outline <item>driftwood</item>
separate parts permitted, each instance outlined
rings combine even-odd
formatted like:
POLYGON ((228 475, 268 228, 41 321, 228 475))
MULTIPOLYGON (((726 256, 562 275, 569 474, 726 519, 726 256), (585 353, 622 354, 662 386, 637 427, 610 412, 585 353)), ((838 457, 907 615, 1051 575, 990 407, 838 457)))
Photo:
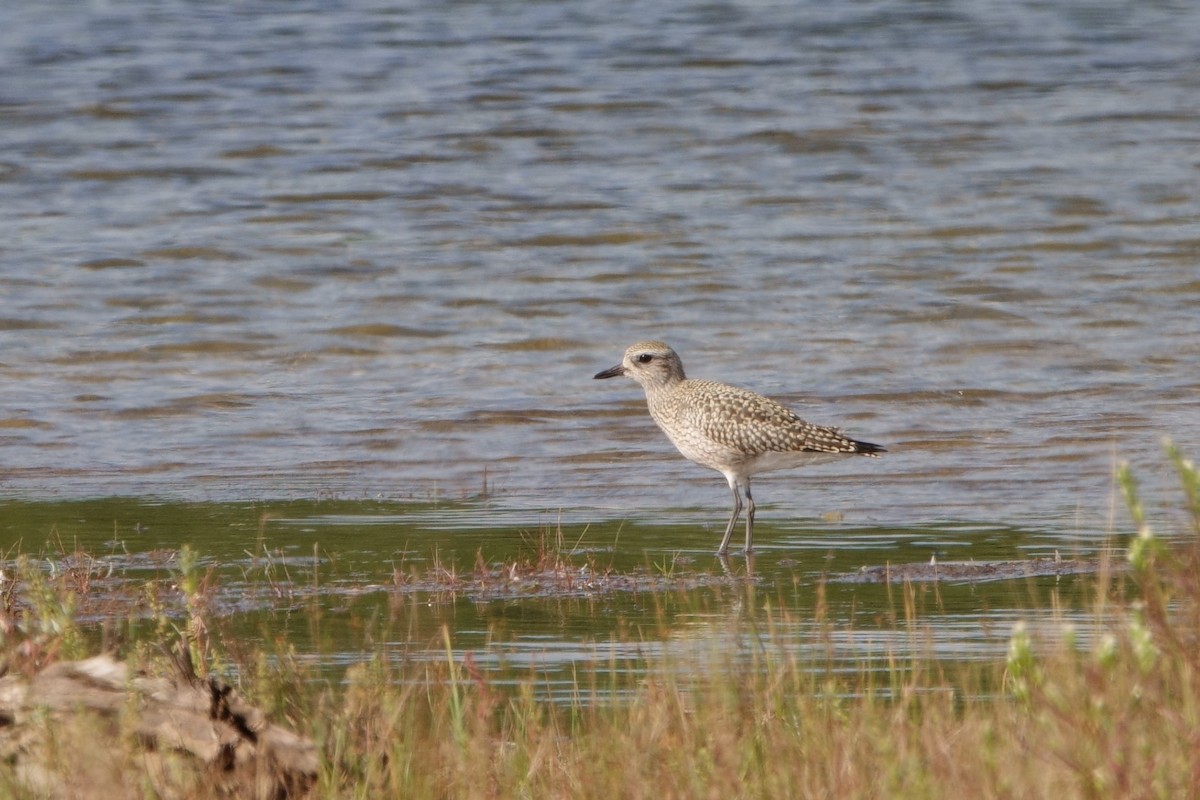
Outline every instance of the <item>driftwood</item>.
POLYGON ((164 797, 229 797, 279 800, 307 796, 316 778, 318 761, 314 742, 267 721, 262 712, 243 701, 234 690, 215 678, 198 679, 186 655, 176 656, 174 675, 154 678, 104 654, 87 660, 52 663, 30 678, 11 674, 0 679, 0 776, 1 787, 9 780, 45 796, 89 798, 164 797))

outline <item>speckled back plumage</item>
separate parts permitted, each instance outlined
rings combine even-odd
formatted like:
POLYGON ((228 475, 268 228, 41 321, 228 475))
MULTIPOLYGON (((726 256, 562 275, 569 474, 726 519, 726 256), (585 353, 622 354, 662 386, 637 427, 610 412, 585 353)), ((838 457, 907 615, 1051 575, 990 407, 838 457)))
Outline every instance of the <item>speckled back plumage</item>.
POLYGON ((648 407, 651 415, 672 441, 683 450, 685 440, 688 450, 707 451, 708 457, 691 459, 707 463, 740 463, 767 453, 853 454, 859 452, 860 443, 843 435, 839 429, 819 426, 805 421, 778 402, 744 389, 709 380, 684 380, 647 393, 648 407))

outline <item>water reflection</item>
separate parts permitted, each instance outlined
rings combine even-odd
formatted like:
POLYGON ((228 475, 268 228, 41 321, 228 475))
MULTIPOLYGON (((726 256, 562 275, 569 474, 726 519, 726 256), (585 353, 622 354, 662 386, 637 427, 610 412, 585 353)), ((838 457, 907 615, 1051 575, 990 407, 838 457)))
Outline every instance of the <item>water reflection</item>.
MULTIPOLYGON (((866 564, 908 563, 928 551, 913 544, 931 533, 862 531, 847 534, 848 548, 828 544, 820 555, 802 550, 766 549, 746 559, 687 552, 695 537, 690 528, 624 528, 620 536, 657 542, 654 548, 612 547, 613 530, 489 528, 432 530, 398 505, 389 519, 377 505, 365 525, 354 521, 355 503, 295 503, 254 506, 157 504, 107 500, 72 504, 8 503, 0 506, 7 536, 24 531, 18 547, 53 575, 68 576, 79 589, 77 611, 81 624, 95 635, 123 623, 138 631, 160 630, 163 617, 180 626, 191 608, 202 607, 220 646, 271 649, 280 643, 336 680, 348 665, 380 656, 395 660, 445 662, 449 635, 451 655, 502 682, 532 678, 538 691, 557 701, 574 702, 582 686, 595 695, 589 701, 608 702, 665 662, 699 678, 718 670, 742 669, 762 658, 788 658, 812 670, 885 674, 928 659, 962 663, 1000 657, 1017 620, 1054 641, 1069 622, 1086 644, 1103 622, 1081 610, 1088 575, 986 582, 875 584, 840 581, 866 564), (180 543, 195 551, 202 593, 198 606, 184 599, 180 543)), ((958 532, 972 552, 1010 558, 1030 547, 1036 535, 1026 530, 958 532)))

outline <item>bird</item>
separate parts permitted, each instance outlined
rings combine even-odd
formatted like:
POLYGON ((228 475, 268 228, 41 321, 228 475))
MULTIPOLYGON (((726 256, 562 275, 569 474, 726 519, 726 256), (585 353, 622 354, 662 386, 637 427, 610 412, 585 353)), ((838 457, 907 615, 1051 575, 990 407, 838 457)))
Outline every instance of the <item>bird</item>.
POLYGON ((735 526, 743 508, 743 493, 746 507, 745 552, 752 553, 755 506, 750 483, 751 476, 763 472, 799 467, 855 455, 877 457, 888 451, 884 446, 847 437, 839 428, 815 425, 804 420, 782 404, 753 391, 719 382, 687 378, 679 355, 663 341, 641 341, 627 348, 620 364, 594 374, 594 380, 624 376, 634 379, 644 389, 650 416, 685 458, 723 474, 733 495, 733 509, 717 554, 725 558, 735 526))

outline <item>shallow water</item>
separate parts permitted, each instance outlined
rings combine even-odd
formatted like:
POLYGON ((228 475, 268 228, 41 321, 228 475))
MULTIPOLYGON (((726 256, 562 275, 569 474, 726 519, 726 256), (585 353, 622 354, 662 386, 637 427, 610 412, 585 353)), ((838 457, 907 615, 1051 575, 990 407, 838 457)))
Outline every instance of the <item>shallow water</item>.
POLYGON ((0 503, 1 535, 54 576, 75 570, 77 618, 95 640, 127 624, 133 636, 162 637, 161 619, 182 630, 186 616, 180 542, 199 552, 200 602, 216 645, 226 652, 284 649, 336 680, 348 666, 379 655, 399 661, 444 661, 447 634, 454 654, 503 683, 533 677, 539 694, 559 702, 609 702, 665 661, 699 674, 753 660, 763 653, 799 659, 817 669, 892 676, 933 655, 947 663, 1001 658, 1018 620, 1054 642, 1068 623, 1085 646, 1103 632, 1103 622, 1083 608, 1087 577, 1073 575, 980 583, 965 581, 888 586, 838 580, 870 564, 919 562, 930 558, 1015 559, 1056 546, 1056 537, 1015 529, 914 529, 841 528, 841 543, 768 529, 788 542, 722 565, 711 553, 712 543, 691 525, 545 524, 536 529, 479 525, 486 503, 404 504, 355 501, 299 501, 249 504, 181 504, 107 500, 0 503))
MULTIPOLYGON (((616 557, 708 552, 721 533, 729 497, 720 476, 681 460, 650 422, 633 383, 590 380, 636 338, 665 338, 678 348, 691 375, 737 382, 789 402, 805 416, 890 448, 883 461, 854 461, 756 480, 761 544, 769 557, 862 556, 862 564, 939 552, 981 560, 992 550, 1092 552, 1126 522, 1111 498, 1114 462, 1133 461, 1152 506, 1174 501, 1159 442, 1169 434, 1191 456, 1200 451, 1200 355, 1199 7, 1191 3, 800 3, 680 3, 207 4, 45 1, 0 13, 0 496, 57 502, 109 495, 208 504, 339 498, 363 502, 315 524, 334 553, 365 545, 364 561, 385 559, 411 537, 496 543, 551 523, 605 534, 616 557), (474 499, 473 503, 396 509, 390 503, 474 499)), ((204 532, 196 546, 215 554, 224 535, 249 548, 252 528, 204 532)), ((278 524, 303 554, 310 545, 305 528, 278 524)))

